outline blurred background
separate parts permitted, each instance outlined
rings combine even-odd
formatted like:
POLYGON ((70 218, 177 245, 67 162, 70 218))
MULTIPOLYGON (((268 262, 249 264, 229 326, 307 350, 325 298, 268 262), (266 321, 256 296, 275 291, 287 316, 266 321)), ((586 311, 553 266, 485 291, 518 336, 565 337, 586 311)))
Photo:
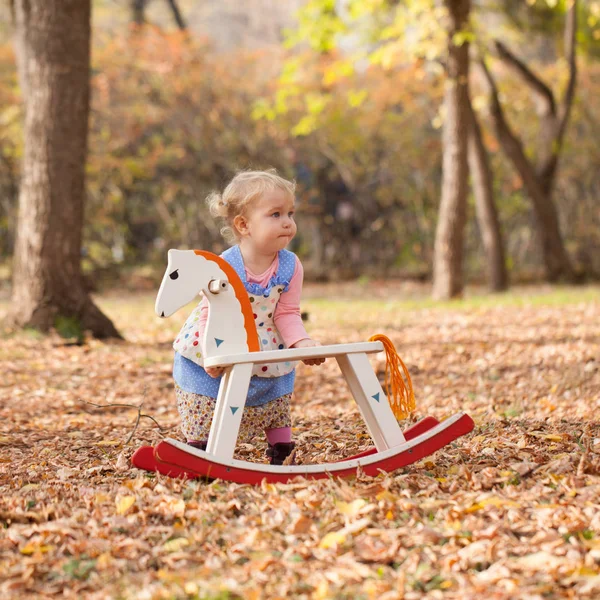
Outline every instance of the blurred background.
MULTIPOLYGON (((92 93, 83 242, 83 268, 92 290, 132 281, 151 287, 162 276, 167 248, 202 248, 220 252, 226 247, 203 202, 210 190, 223 187, 238 169, 274 167, 298 183, 298 235, 292 248, 303 259, 308 281, 399 277, 431 281, 442 187, 447 60, 443 8, 436 3, 383 1, 278 0, 93 0, 91 89, 92 93)), ((552 93, 558 106, 570 78, 564 40, 568 5, 561 1, 529 3, 515 0, 483 1, 470 5, 471 24, 453 40, 471 42, 470 101, 478 122, 491 176, 490 188, 500 227, 504 264, 512 283, 548 280, 537 215, 522 174, 504 150, 494 121, 489 86, 476 62, 484 55, 497 86, 497 99, 534 172, 543 133, 544 108, 535 89, 525 83, 501 49, 509 48, 552 93)), ((564 137, 560 142, 559 166, 549 194, 557 212, 564 247, 577 278, 594 279, 600 275, 600 39, 600 3, 579 3, 577 29, 577 81, 564 137)), ((13 22, 9 3, 0 4, 0 267, 5 291, 10 284, 11 262, 17 225, 20 170, 23 153, 23 111, 16 65, 13 22)), ((476 218, 476 195, 472 184, 467 193, 463 268, 466 281, 486 283, 486 258, 482 222, 476 218)))

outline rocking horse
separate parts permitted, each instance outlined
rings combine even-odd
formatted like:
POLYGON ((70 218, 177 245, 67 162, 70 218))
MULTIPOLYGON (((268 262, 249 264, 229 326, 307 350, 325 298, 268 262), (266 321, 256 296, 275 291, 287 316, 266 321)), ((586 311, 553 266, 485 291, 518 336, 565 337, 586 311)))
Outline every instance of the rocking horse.
POLYGON ((414 407, 414 397, 409 374, 390 341, 384 336, 375 336, 368 342, 327 345, 308 348, 261 351, 251 305, 243 283, 231 265, 222 258, 209 252, 194 250, 169 250, 168 265, 158 293, 155 308, 158 317, 169 317, 202 292, 208 300, 209 312, 204 335, 204 366, 224 368, 206 450, 202 450, 173 439, 165 439, 154 446, 143 446, 133 454, 132 463, 136 467, 174 477, 219 479, 246 484, 286 482, 298 476, 315 479, 333 476, 345 477, 355 475, 360 471, 371 476, 399 469, 428 456, 473 429, 474 423, 468 415, 459 413, 439 422, 434 417, 426 417, 402 432, 396 420, 406 417, 414 407), (234 451, 253 367, 257 365, 322 357, 335 358, 354 398, 374 444, 374 448, 337 462, 300 465, 271 465, 233 459, 234 451), (386 350, 386 395, 368 360, 368 354, 386 350))

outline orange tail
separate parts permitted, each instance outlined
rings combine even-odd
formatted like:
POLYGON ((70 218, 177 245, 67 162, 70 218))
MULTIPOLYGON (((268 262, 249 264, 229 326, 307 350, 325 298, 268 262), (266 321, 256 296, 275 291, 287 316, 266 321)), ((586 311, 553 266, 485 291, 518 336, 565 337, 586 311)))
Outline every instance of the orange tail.
POLYGON ((386 355, 385 380, 385 385, 387 397, 393 413, 398 420, 406 418, 416 407, 414 394, 410 375, 406 366, 398 354, 391 340, 386 335, 378 334, 371 337, 368 341, 380 341, 383 343, 386 355))

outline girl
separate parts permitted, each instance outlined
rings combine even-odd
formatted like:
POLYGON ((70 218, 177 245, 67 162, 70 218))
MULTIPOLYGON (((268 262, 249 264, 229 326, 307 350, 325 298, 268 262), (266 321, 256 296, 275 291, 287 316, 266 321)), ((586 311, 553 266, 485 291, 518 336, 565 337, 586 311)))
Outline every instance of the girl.
MULTIPOLYGON (((248 171, 238 173, 221 194, 212 193, 207 199, 211 214, 224 220, 226 226, 220 231, 227 241, 236 244, 220 255, 234 267, 245 286, 253 306, 256 326, 264 350, 310 347, 320 345, 309 337, 302 323, 299 304, 303 279, 303 268, 297 257, 285 249, 296 233, 296 224, 294 220, 295 184, 280 177, 273 169, 265 171, 248 171)), ((290 400, 295 381, 294 362, 255 366, 240 427, 240 438, 251 439, 262 429, 266 434, 268 445, 267 454, 272 464, 281 465, 296 447, 291 438, 290 400)), ((178 409, 182 420, 182 430, 190 445, 205 450, 223 368, 203 368, 202 360, 192 355, 186 357, 176 341, 174 367, 178 409)), ((182 330, 186 330, 195 319, 201 341, 208 314, 208 302, 204 298, 188 319, 182 330)), ((309 365, 321 364, 326 359, 304 360, 309 365)))

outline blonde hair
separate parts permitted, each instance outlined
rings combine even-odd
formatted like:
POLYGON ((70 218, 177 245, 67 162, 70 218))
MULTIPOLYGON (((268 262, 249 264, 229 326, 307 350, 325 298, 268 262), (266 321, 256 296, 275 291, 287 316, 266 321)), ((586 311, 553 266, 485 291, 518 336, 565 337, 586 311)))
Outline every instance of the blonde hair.
POLYGON ((295 195, 295 181, 289 181, 278 175, 276 169, 269 169, 264 171, 241 171, 237 173, 221 194, 215 191, 208 196, 206 201, 212 216, 223 219, 226 223, 221 229, 221 233, 227 242, 234 243, 240 239, 233 222, 238 215, 246 215, 252 204, 267 192, 278 189, 293 196, 295 195))

